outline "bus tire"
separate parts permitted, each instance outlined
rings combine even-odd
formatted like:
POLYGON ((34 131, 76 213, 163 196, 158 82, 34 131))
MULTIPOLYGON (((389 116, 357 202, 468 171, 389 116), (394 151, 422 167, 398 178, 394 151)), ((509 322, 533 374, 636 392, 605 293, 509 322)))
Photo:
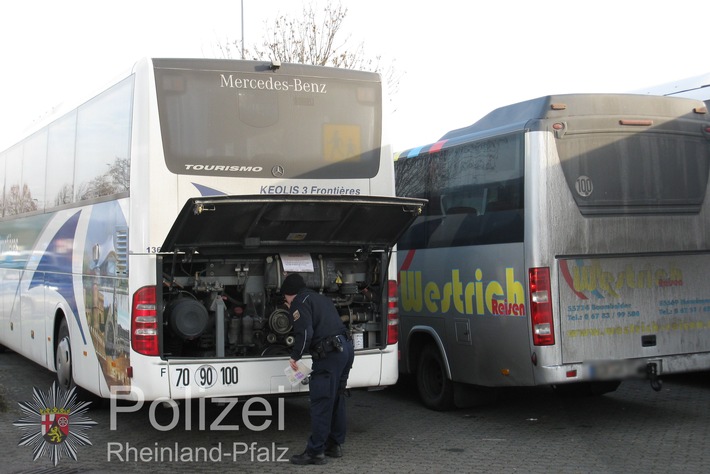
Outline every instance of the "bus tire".
POLYGON ((56 379, 59 387, 64 390, 67 391, 75 387, 72 370, 71 342, 67 322, 63 318, 58 329, 57 344, 55 354, 55 359, 56 379))
POLYGON ((439 411, 445 411, 454 408, 454 384, 447 376, 443 358, 437 347, 431 344, 427 344, 422 351, 417 364, 417 387, 422 403, 428 408, 439 411))

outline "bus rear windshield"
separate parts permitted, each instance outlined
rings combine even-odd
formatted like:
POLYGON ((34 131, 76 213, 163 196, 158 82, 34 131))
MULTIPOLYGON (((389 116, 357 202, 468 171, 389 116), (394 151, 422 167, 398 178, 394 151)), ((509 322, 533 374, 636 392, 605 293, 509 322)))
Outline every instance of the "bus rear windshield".
POLYGON ((232 71, 155 67, 160 122, 166 163, 169 170, 177 174, 324 179, 353 178, 372 178, 379 170, 381 134, 381 82, 341 77, 307 77, 297 73, 289 74, 287 64, 276 72, 268 70, 232 71))
POLYGON ((563 172, 570 190, 581 213, 585 215, 670 213, 698 213, 705 198, 708 179, 710 152, 710 142, 702 136, 694 138, 688 134, 648 131, 643 133, 583 133, 565 136, 557 141, 557 147, 563 172))

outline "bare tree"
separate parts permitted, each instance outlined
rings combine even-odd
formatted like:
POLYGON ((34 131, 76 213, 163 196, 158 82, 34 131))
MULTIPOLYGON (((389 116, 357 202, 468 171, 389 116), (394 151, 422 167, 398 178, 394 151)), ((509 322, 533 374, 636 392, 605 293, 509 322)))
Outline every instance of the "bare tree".
POLYGON ((28 212, 36 211, 38 208, 37 201, 32 198, 32 194, 27 184, 23 184, 22 187, 18 184, 10 185, 10 190, 2 204, 5 216, 17 215, 28 212))
POLYGON ((77 191, 77 199, 80 200, 92 199, 97 197, 120 193, 128 190, 130 173, 130 163, 129 159, 116 157, 113 163, 106 164, 110 168, 104 174, 97 176, 90 181, 79 185, 77 191))
POLYGON ((72 184, 64 184, 61 188, 57 194, 54 199, 54 205, 58 206, 71 203, 73 198, 73 188, 72 184))
POLYGON ((390 98, 394 97, 398 89, 400 77, 392 64, 386 67, 381 64, 381 56, 368 57, 365 53, 364 42, 352 46, 351 35, 341 40, 341 29, 349 11, 339 3, 335 4, 328 3, 319 15, 311 4, 304 4, 302 14, 296 19, 281 15, 274 20, 272 25, 266 24, 266 32, 261 44, 256 44, 250 48, 242 48, 241 40, 233 40, 218 44, 218 48, 223 57, 259 60, 270 60, 274 59, 285 62, 326 66, 379 72, 385 81, 390 98))

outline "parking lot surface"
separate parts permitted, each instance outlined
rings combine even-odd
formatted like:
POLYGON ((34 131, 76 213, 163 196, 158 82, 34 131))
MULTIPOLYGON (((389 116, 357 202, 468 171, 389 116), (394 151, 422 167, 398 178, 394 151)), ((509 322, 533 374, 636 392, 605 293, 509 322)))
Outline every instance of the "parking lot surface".
MULTIPOLYGON (((19 403, 33 400, 33 387, 42 393, 49 391, 54 374, 12 353, 0 353, 0 387, 7 405, 0 415, 0 439, 3 455, 1 473, 64 473, 187 472, 196 473, 229 472, 291 472, 302 471, 332 473, 377 472, 416 473, 432 472, 513 473, 710 473, 710 374, 703 373, 665 378, 661 392, 654 392, 646 381, 625 381, 616 392, 597 398, 561 398, 545 387, 509 390, 488 405, 445 412, 433 412, 421 406, 411 380, 403 379, 395 386, 379 392, 354 391, 348 402, 349 432, 344 458, 330 460, 326 466, 294 466, 286 461, 290 455, 302 452, 309 432, 308 399, 298 398, 271 401, 271 415, 244 417, 244 403, 238 403, 225 415, 225 405, 191 403, 189 409, 183 404, 174 410, 159 406, 132 407, 90 406, 85 417, 96 423, 83 431, 91 444, 76 447, 76 461, 63 454, 55 468, 46 454, 34 461, 31 446, 18 446, 24 433, 16 424, 24 416, 19 403)), ((68 429, 79 432, 81 425, 73 419, 68 429)), ((266 410, 266 405, 253 404, 251 410, 266 410)))

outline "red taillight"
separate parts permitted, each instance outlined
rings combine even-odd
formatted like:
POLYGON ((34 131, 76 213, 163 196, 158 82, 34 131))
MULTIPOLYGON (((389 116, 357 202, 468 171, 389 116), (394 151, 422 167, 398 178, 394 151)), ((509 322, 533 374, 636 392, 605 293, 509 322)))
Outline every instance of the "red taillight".
POLYGON ((544 267, 542 268, 533 268, 529 269, 530 309, 534 345, 555 345, 554 328, 550 287, 550 275, 549 268, 544 267))
POLYGON ((397 343, 399 334, 398 326, 399 322, 398 317, 398 307, 397 286, 397 282, 394 280, 388 280, 388 287, 387 312, 387 343, 388 345, 397 343))
POLYGON ((155 356, 159 355, 157 315, 156 294, 156 286, 146 286, 135 292, 133 296, 133 300, 131 322, 131 338, 133 350, 143 355, 155 356))

